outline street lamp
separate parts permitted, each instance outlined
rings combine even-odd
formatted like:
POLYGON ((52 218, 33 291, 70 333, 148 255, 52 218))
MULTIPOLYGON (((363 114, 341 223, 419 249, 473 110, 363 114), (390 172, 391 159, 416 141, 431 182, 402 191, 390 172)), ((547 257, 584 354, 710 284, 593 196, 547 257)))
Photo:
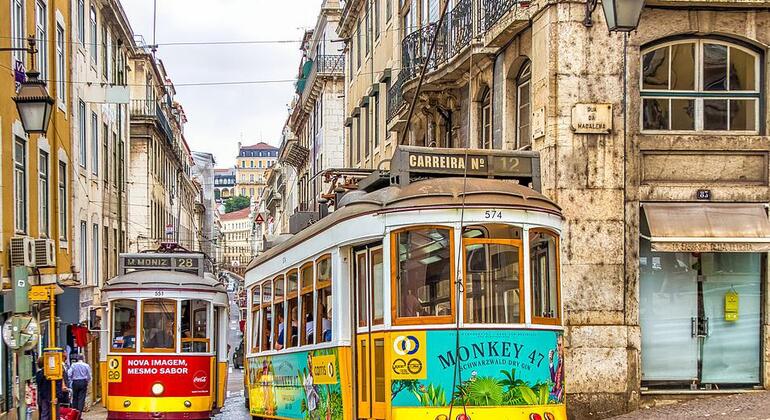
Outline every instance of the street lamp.
POLYGON ((49 96, 45 86, 45 82, 38 79, 40 73, 34 70, 27 72, 27 81, 23 82, 17 95, 13 99, 16 104, 23 128, 26 133, 46 133, 49 125, 52 107, 55 101, 49 96))
MULTIPOLYGON (((642 10, 646 0, 602 0, 602 6, 609 32, 630 32, 636 30, 638 26, 642 10)), ((598 0, 586 0, 586 15, 583 23, 587 27, 594 26, 591 15, 597 6, 598 0)))
POLYGON ((40 73, 35 70, 35 63, 34 59, 37 52, 35 38, 31 35, 28 39, 29 47, 25 48, 16 47, 10 48, 0 48, 0 51, 25 51, 31 54, 32 64, 30 71, 26 72, 27 80, 21 83, 20 90, 13 99, 16 104, 23 128, 26 133, 46 133, 49 123, 54 100, 49 95, 46 88, 45 82, 38 79, 40 73))

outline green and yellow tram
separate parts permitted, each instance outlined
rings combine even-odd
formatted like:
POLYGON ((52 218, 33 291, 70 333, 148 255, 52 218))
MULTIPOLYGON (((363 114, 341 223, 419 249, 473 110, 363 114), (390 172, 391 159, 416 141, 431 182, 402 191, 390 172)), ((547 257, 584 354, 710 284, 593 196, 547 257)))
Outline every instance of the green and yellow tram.
POLYGON ((388 186, 371 192, 351 191, 339 202, 336 211, 253 260, 246 273, 248 303, 246 384, 250 413, 255 418, 298 419, 434 419, 439 420, 566 419, 560 292, 559 238, 563 220, 558 206, 537 191, 507 180, 447 177, 388 186))

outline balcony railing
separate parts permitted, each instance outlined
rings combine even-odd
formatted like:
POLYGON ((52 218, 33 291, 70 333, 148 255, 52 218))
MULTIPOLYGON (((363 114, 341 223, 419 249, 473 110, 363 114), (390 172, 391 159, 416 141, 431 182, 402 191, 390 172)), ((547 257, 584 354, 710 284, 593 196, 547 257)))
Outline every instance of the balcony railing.
POLYGON ((315 64, 317 74, 332 75, 344 75, 344 55, 320 55, 315 58, 315 64))
POLYGON ((460 54, 471 42, 474 36, 481 35, 488 31, 507 13, 515 7, 525 7, 529 5, 529 0, 460 0, 453 9, 447 12, 438 34, 436 34, 437 22, 431 23, 407 35, 402 41, 402 68, 398 80, 388 91, 388 119, 392 118, 400 108, 403 97, 400 90, 405 82, 419 75, 427 60, 427 72, 432 71, 460 54), (428 59, 428 52, 435 33, 436 39, 433 54, 428 59))
POLYGON ((130 117, 139 117, 154 118, 161 132, 165 135, 168 142, 173 144, 173 132, 168 120, 161 106, 152 100, 141 100, 130 100, 130 117))

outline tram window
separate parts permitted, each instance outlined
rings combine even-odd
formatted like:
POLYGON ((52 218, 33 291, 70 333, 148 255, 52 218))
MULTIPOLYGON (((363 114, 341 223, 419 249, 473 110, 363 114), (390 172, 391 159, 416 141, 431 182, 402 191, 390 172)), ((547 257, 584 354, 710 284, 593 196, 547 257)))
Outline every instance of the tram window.
POLYGON ((522 227, 503 224, 485 224, 483 225, 474 225, 466 227, 463 231, 463 238, 474 239, 516 239, 520 240, 522 237, 522 227))
POLYGON ((356 254, 356 279, 358 295, 357 298, 358 326, 360 327, 364 327, 368 325, 368 305, 370 300, 367 287, 367 264, 366 266, 367 255, 366 251, 362 251, 356 254))
POLYGON ((128 349, 133 350, 136 348, 136 301, 130 300, 117 300, 112 303, 112 349, 119 351, 128 349))
POLYGON ((383 284, 383 257, 382 248, 370 250, 372 288, 373 324, 378 325, 384 323, 384 307, 383 284))
POLYGON ((142 351, 153 351, 166 352, 175 350, 176 338, 175 324, 176 316, 176 301, 165 299, 150 299, 142 302, 142 351))
POLYGON ((273 349, 277 350, 281 350, 286 346, 285 333, 284 311, 285 289, 285 282, 283 276, 279 276, 274 279, 273 284, 274 298, 273 296, 274 307, 273 312, 275 315, 275 320, 273 323, 272 337, 271 341, 273 349))
POLYGON ((316 342, 330 342, 332 339, 333 324, 332 323, 332 301, 331 286, 328 286, 317 290, 317 315, 318 313, 316 324, 316 342), (320 323, 320 329, 318 327, 320 323))
POLYGON ((521 303, 522 287, 521 270, 522 264, 520 242, 502 243, 488 242, 484 239, 466 239, 464 243, 465 259, 465 314, 466 322, 473 323, 516 323, 521 322, 521 303))
POLYGON ((539 229, 530 231, 530 259, 532 290, 532 308, 534 321, 544 323, 558 323, 559 315, 559 286, 558 263, 558 238, 550 232, 539 229))
POLYGON ((300 289, 301 313, 299 326, 300 340, 300 345, 315 344, 314 330, 313 303, 313 263, 309 262, 300 269, 300 289))
POLYGON ((261 285, 255 285, 252 291, 251 307, 252 315, 252 329, 251 327, 252 334, 250 339, 252 351, 259 351, 259 342, 260 332, 259 323, 261 316, 260 309, 262 302, 261 285))
POLYGON ((414 318, 434 316, 441 316, 451 319, 453 306, 451 301, 452 297, 451 289, 452 267, 451 254, 451 231, 446 228, 419 228, 399 232, 395 234, 394 244, 397 254, 396 275, 396 286, 397 318, 414 318))
POLYGON ((261 332, 260 351, 266 351, 271 349, 272 345, 272 336, 271 332, 272 318, 272 307, 269 305, 263 305, 260 311, 261 317, 261 332))
POLYGON ((181 319, 181 330, 182 334, 181 341, 181 352, 209 352, 209 340, 207 328, 209 324, 208 320, 209 316, 209 303, 204 300, 182 300, 181 319))

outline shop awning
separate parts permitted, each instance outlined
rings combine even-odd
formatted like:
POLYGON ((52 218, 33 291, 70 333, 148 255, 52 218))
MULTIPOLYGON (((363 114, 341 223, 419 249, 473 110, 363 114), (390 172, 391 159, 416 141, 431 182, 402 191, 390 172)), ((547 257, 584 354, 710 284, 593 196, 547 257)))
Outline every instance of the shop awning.
POLYGON ((652 251, 667 252, 761 252, 770 251, 770 222, 764 205, 759 203, 740 204, 734 203, 644 203, 642 206, 649 230, 641 234, 652 242, 652 251))

